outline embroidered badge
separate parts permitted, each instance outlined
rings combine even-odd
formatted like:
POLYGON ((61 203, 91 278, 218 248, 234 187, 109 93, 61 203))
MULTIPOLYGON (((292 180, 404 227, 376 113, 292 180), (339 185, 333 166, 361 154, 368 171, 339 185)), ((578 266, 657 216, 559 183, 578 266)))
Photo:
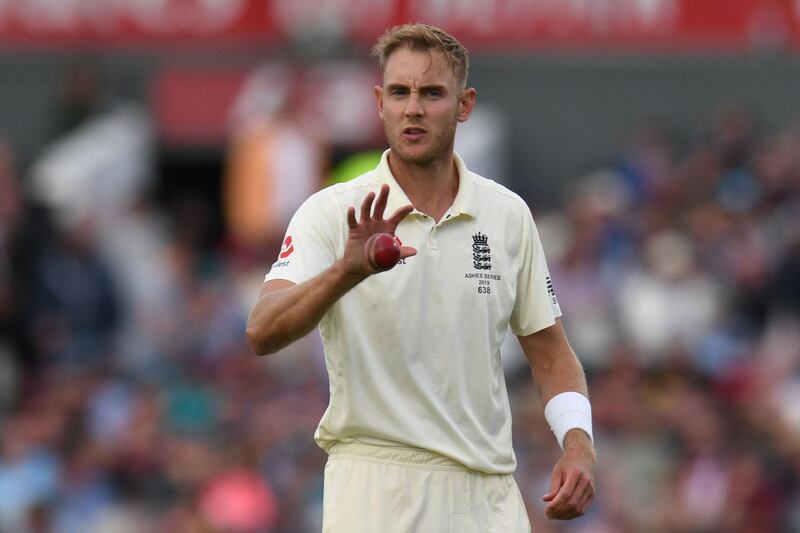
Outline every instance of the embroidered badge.
POLYGON ((491 258, 490 247, 488 241, 488 236, 479 232, 479 233, 472 235, 473 243, 472 247, 473 251, 473 265, 475 269, 482 270, 491 270, 491 258))

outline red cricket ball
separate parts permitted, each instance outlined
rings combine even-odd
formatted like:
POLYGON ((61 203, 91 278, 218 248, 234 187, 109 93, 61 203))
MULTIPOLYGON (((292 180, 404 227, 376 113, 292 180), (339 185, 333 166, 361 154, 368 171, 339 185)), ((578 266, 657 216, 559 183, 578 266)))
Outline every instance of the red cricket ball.
POLYGON ((387 270, 393 267, 400 260, 401 254, 400 247, 393 235, 386 233, 374 234, 369 238, 366 244, 367 250, 367 257, 372 266, 377 270, 387 270))

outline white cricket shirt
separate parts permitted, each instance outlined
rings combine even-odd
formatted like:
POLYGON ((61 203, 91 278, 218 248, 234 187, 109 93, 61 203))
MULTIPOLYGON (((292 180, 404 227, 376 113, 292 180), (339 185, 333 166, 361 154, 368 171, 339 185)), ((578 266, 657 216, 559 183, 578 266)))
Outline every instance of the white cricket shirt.
MULTIPOLYGON (((369 277, 334 304, 319 324, 330 382, 330 402, 315 434, 315 441, 325 449, 339 441, 422 448, 445 455, 472 469, 492 473, 511 473, 517 465, 512 446, 510 409, 500 357, 500 347, 509 326, 516 335, 527 335, 552 325, 561 313, 550 282, 542 246, 531 213, 522 199, 499 184, 470 172, 456 153, 459 187, 454 203, 438 223, 416 209, 399 224, 396 234, 404 245, 415 247, 418 253, 388 271, 369 277)), ((391 185, 385 217, 410 202, 390 172, 387 149, 376 169, 346 183, 334 185, 311 196, 299 209, 290 222, 282 251, 265 280, 284 279, 299 284, 319 274, 342 256, 347 236, 346 208, 355 205, 357 213, 365 196, 385 183, 391 185)))

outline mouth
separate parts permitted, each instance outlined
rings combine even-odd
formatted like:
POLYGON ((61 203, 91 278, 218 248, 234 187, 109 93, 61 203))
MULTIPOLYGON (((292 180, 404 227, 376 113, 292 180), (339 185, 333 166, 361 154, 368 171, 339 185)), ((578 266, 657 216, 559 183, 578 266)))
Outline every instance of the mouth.
POLYGON ((409 140, 414 141, 419 139, 423 137, 427 133, 426 129, 419 127, 414 126, 403 128, 402 133, 403 137, 409 140))

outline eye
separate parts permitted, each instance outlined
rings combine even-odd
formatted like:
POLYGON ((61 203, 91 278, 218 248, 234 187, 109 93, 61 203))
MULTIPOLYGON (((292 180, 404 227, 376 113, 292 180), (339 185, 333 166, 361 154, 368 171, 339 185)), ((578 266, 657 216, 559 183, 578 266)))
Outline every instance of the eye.
POLYGON ((433 98, 437 98, 442 96, 442 92, 438 89, 432 89, 434 88, 425 90, 425 96, 431 97, 433 98))
POLYGON ((393 88, 391 89, 390 90, 390 95, 393 96, 401 96, 406 95, 408 91, 406 89, 402 88, 393 88))

